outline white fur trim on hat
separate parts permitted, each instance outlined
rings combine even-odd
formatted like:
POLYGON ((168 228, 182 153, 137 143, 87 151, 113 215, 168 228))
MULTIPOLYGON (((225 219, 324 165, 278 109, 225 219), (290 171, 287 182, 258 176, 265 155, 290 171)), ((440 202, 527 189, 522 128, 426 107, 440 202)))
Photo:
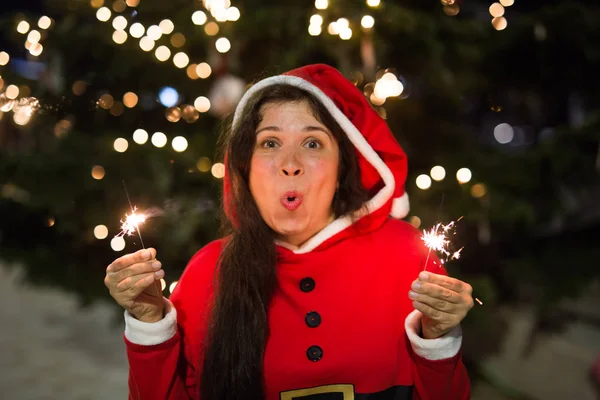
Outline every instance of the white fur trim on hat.
POLYGON ((409 211, 409 200, 408 195, 406 192, 400 197, 394 198, 391 212, 391 216, 394 218, 399 219, 403 218, 407 216, 409 211))
POLYGON ((460 350, 462 342, 462 331, 459 325, 443 336, 437 339, 425 339, 420 337, 422 313, 417 310, 413 310, 407 317, 405 321, 405 329, 413 350, 420 357, 430 360, 440 360, 454 357, 460 350))
MULTIPOLYGON (((361 133, 347 117, 323 91, 308 81, 295 76, 280 75, 267 78, 253 85, 243 96, 236 109, 232 125, 234 127, 240 123, 239 119, 248 101, 254 93, 273 85, 284 84, 300 88, 314 95, 326 108, 343 130, 355 147, 368 162, 377 170, 383 181, 385 186, 366 203, 367 210, 372 213, 382 207, 393 195, 395 187, 395 179, 390 169, 374 150, 361 133)), ((334 221, 313 237, 299 248, 292 250, 298 254, 310 252, 326 240, 352 225, 352 216, 343 216, 334 221)), ((362 207, 354 216, 360 218, 367 214, 362 207)))

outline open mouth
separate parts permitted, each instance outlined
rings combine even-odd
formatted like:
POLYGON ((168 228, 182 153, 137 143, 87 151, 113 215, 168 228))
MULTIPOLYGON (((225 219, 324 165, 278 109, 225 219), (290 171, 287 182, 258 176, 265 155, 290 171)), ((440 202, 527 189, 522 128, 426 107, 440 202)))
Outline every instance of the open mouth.
POLYGON ((296 192, 288 192, 281 198, 281 202, 284 207, 290 211, 292 211, 298 208, 302 202, 302 195, 296 192))

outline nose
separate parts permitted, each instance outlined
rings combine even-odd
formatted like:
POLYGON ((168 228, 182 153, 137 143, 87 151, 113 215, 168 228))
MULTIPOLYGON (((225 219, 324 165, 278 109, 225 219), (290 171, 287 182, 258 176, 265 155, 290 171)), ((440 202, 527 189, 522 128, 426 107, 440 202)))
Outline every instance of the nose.
POLYGON ((297 159, 296 154, 289 154, 282 162, 280 169, 280 175, 291 176, 298 176, 303 174, 304 170, 301 162, 297 159))

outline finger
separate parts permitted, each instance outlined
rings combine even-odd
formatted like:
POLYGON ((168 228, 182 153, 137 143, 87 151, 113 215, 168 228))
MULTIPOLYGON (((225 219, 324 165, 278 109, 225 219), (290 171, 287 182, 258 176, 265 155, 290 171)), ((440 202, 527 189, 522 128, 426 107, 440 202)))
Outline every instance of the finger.
POLYGON ((434 283, 459 293, 472 294, 472 288, 469 284, 454 278, 447 276, 424 271, 419 274, 418 280, 422 282, 427 282, 434 283))
POLYGON ((117 259, 107 267, 106 272, 115 272, 122 269, 127 267, 137 262, 145 261, 154 259, 156 255, 156 250, 152 248, 140 250, 137 252, 125 255, 117 259))
POLYGON ((457 304, 451 303, 445 300, 432 297, 424 294, 420 294, 410 290, 409 295, 411 299, 427 305, 434 309, 450 314, 456 315, 460 315, 465 313, 466 305, 462 304, 457 304))
POLYGON ((416 293, 421 295, 425 295, 449 302, 449 303, 460 304, 463 300, 462 295, 452 290, 437 284, 424 282, 417 280, 412 283, 411 288, 416 293))
POLYGON ((414 300, 413 303, 413 307, 421 312, 425 315, 433 320, 440 322, 446 322, 450 320, 453 316, 443 311, 438 310, 422 302, 414 300))
POLYGON ((106 275, 115 282, 120 282, 128 277, 146 273, 159 271, 161 267, 161 262, 157 260, 152 261, 148 261, 136 263, 129 266, 120 270, 115 272, 110 272, 106 275))
POLYGON ((115 292, 117 294, 130 291, 135 294, 135 291, 139 285, 142 285, 144 289, 146 288, 156 280, 161 279, 164 275, 164 270, 160 270, 156 272, 146 273, 128 277, 121 281, 116 285, 115 292))

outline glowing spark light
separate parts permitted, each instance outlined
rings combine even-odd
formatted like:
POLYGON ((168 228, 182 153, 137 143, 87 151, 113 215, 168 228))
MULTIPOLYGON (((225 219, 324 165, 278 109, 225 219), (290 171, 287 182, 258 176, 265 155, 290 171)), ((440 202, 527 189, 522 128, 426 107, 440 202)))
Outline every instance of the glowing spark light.
POLYGON ((483 305, 483 302, 477 298, 475 298, 475 302, 476 301, 481 305, 483 305))
POLYGON ((134 207, 131 214, 126 214, 125 220, 121 220, 121 231, 115 236, 117 237, 130 236, 137 232, 139 233, 139 225, 145 222, 147 217, 143 213, 137 214, 137 207, 134 207))
POLYGON ((446 238, 445 234, 447 230, 445 226, 439 223, 429 231, 424 231, 423 234, 422 239, 427 247, 431 250, 433 250, 445 255, 448 256, 449 254, 448 250, 446 249, 450 241, 446 238), (441 226, 443 232, 438 233, 441 226))

